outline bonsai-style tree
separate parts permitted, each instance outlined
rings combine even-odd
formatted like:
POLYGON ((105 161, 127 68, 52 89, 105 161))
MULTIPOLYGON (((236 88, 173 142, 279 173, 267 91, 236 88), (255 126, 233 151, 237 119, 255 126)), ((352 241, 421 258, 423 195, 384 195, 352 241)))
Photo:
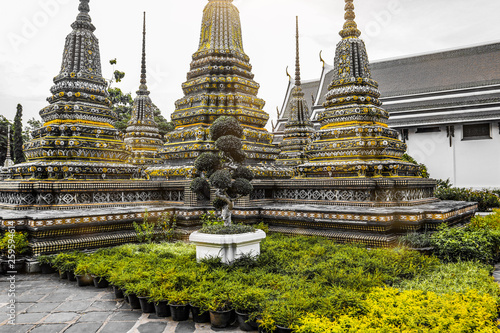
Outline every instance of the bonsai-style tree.
POLYGON ((212 203, 216 210, 220 212, 220 216, 224 221, 224 226, 230 226, 232 211, 235 200, 241 197, 248 195, 253 191, 253 187, 250 181, 254 178, 253 174, 244 164, 246 158, 241 139, 243 136, 243 129, 235 118, 223 116, 217 119, 210 128, 211 140, 215 141, 215 152, 204 152, 197 158, 194 164, 197 171, 197 177, 191 182, 190 186, 192 191, 209 199, 210 197, 210 188, 214 189, 216 198, 212 203))

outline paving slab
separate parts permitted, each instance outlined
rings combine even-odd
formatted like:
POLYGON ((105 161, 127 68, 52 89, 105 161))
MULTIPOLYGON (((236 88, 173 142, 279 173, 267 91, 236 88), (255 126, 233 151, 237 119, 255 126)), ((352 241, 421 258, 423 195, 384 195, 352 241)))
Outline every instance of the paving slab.
MULTIPOLYGON (((183 322, 176 322, 170 318, 159 318, 154 314, 144 314, 139 310, 131 310, 129 305, 122 299, 115 299, 111 288, 98 289, 92 286, 84 287, 78 287, 75 282, 59 279, 57 274, 26 274, 16 276, 16 325, 8 325, 7 308, 10 299, 8 295, 8 287, 3 282, 4 277, 0 275, 0 333, 7 333, 136 333, 212 333, 217 331, 210 328, 210 324, 196 324, 190 320, 183 322), (22 289, 17 289, 17 283, 22 284, 22 289)), ((235 327, 231 327, 220 331, 231 333, 239 333, 244 332, 235 327)))
POLYGON ((100 322, 90 322, 86 323, 78 323, 71 325, 68 329, 63 332, 65 333, 93 333, 98 332, 98 330, 102 327, 102 323, 100 322))

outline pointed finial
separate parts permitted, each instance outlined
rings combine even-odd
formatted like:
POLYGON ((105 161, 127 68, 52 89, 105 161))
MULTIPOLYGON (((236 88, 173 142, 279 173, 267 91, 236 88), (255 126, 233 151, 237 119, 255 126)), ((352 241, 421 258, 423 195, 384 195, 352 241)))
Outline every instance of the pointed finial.
POLYGON ((4 163, 4 167, 9 167, 15 164, 14 163, 12 160, 11 155, 11 148, 10 135, 11 127, 9 123, 7 133, 7 147, 6 158, 4 163))
POLYGON ((296 86, 300 86, 301 85, 300 70, 299 48, 299 31, 298 16, 296 16, 296 67, 295 80, 295 84, 296 86))
POLYGON ((144 12, 143 25, 143 36, 142 55, 141 76, 140 85, 139 89, 138 94, 148 94, 147 80, 146 71, 146 12, 144 12))
POLYGON ((357 25, 355 21, 354 22, 355 16, 353 0, 345 0, 346 5, 345 6, 345 18, 346 22, 344 23, 343 30, 340 31, 340 36, 344 38, 356 38, 360 36, 361 35, 361 31, 357 28, 357 25))
POLYGON ((90 12, 89 3, 90 0, 80 0, 80 3, 78 9, 81 13, 88 13, 90 12))
POLYGON ((90 10, 89 3, 90 0, 80 0, 80 3, 78 8, 79 12, 79 13, 75 22, 71 25, 73 29, 87 29, 91 31, 95 31, 95 26, 90 22, 92 21, 89 14, 90 10))

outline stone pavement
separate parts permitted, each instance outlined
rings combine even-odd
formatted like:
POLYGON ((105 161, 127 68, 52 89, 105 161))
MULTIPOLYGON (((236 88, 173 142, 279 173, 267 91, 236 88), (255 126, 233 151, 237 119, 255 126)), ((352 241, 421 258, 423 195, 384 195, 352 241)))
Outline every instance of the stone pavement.
MULTIPOLYGON (((210 328, 210 324, 198 324, 190 320, 183 322, 175 322, 170 318, 159 318, 154 314, 142 314, 141 310, 131 310, 129 305, 122 299, 115 299, 111 288, 103 289, 98 289, 92 286, 78 287, 75 282, 60 280, 57 274, 21 274, 16 276, 15 293, 16 316, 14 325, 8 324, 9 302, 9 288, 10 284, 7 276, 0 275, 0 332, 5 333, 24 332, 37 333, 131 333, 195 333, 216 332, 210 328)), ((227 329, 217 329, 218 332, 244 332, 235 326, 227 329)))

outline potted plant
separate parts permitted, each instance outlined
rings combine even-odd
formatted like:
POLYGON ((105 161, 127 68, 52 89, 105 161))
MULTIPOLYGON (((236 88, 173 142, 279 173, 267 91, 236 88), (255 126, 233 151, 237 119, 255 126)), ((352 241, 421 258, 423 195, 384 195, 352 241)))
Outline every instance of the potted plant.
POLYGON ((56 271, 53 266, 53 261, 55 257, 55 255, 41 255, 36 258, 38 261, 40 265, 41 272, 42 274, 46 274, 55 273, 56 271))
POLYGON ((155 313, 154 303, 150 299, 150 292, 154 287, 150 278, 144 278, 137 281, 132 284, 129 284, 128 290, 132 293, 136 295, 139 300, 140 306, 143 313, 155 313))
POLYGON ((171 313, 168 299, 173 287, 172 283, 165 281, 161 283, 151 290, 150 298, 154 303, 156 315, 161 318, 162 317, 170 317, 171 313))
POLYGON ((77 281, 75 276, 74 271, 75 270, 79 260, 83 257, 83 253, 78 251, 74 251, 69 253, 60 253, 54 258, 53 265, 59 270, 61 278, 65 278, 65 273, 67 278, 71 281, 77 281))
POLYGON ((13 229, 9 229, 3 236, 0 240, 0 252, 2 255, 2 270, 6 272, 9 271, 13 271, 22 272, 25 260, 21 255, 26 254, 30 251, 28 239, 26 232, 18 232, 13 229))
POLYGON ((210 314, 210 320, 212 328, 224 328, 230 325, 233 309, 232 304, 231 295, 230 291, 225 288, 227 287, 220 285, 210 292, 209 299, 207 303, 206 307, 210 314))
POLYGON ((79 260, 75 267, 74 272, 77 283, 78 286, 81 287, 93 285, 93 279, 90 273, 90 270, 91 264, 88 257, 84 257, 79 260))
POLYGON ((94 282, 94 286, 97 288, 107 288, 109 284, 107 279, 108 273, 111 268, 108 263, 104 260, 98 255, 94 254, 91 259, 91 265, 89 271, 92 277, 94 282))
POLYGON ((209 293, 211 286, 209 282, 205 281, 197 285, 193 286, 189 289, 190 299, 190 305, 193 321, 197 323, 205 323, 210 321, 210 315, 206 308, 210 298, 209 293))
POLYGON ((265 302, 270 296, 271 292, 267 289, 262 288, 250 285, 245 286, 241 284, 238 291, 233 293, 232 301, 237 317, 240 329, 244 331, 252 331, 258 329, 258 324, 255 319, 256 315, 261 312, 265 302))
POLYGON ((260 252, 260 242, 265 236, 264 232, 248 226, 233 226, 231 217, 235 202, 240 198, 247 196, 253 192, 251 181, 254 177, 253 172, 244 165, 246 155, 243 149, 242 139, 244 134, 243 128, 235 117, 223 116, 215 120, 210 129, 211 140, 215 142, 215 152, 203 152, 194 163, 196 171, 196 178, 191 181, 190 188, 193 192, 209 200, 212 189, 216 199, 212 203, 214 207, 219 213, 219 217, 223 221, 223 225, 204 226, 202 230, 193 232, 188 239, 196 245, 197 257, 198 261, 211 257, 220 257, 224 263, 230 263, 241 255, 251 253, 257 256, 260 252))
POLYGON ((171 290, 168 297, 169 301, 169 304, 171 312, 172 320, 177 321, 184 321, 189 319, 189 292, 185 289, 180 290, 171 290))

